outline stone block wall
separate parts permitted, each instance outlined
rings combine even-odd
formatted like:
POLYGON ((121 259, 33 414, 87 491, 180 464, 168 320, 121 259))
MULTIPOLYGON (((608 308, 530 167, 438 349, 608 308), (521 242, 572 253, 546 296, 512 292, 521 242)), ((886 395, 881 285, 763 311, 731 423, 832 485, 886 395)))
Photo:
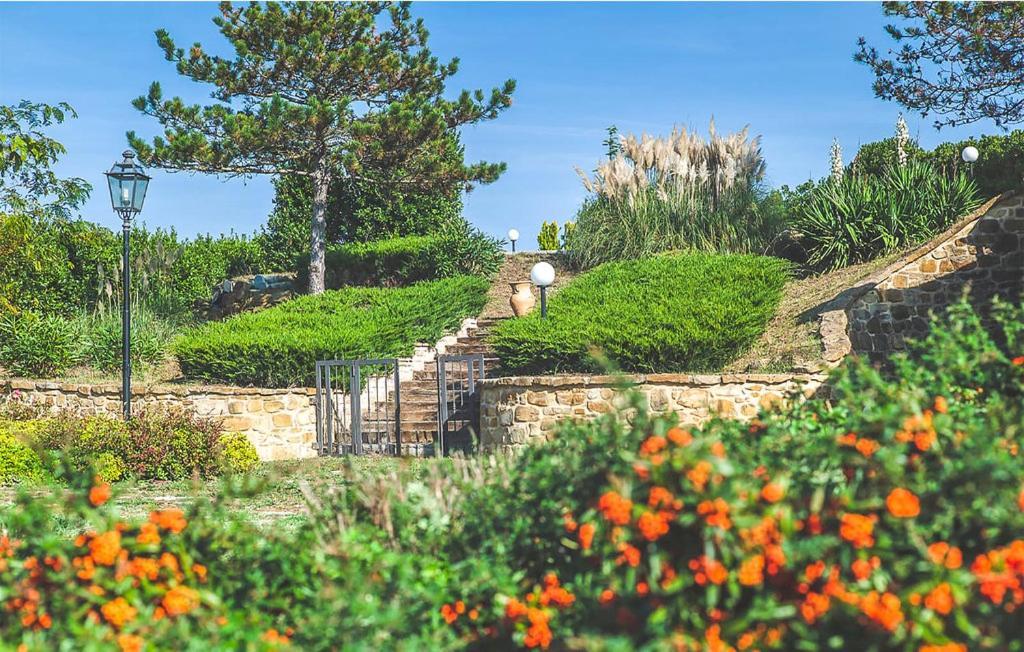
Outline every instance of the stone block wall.
MULTIPOLYGON (((540 376, 495 378, 482 380, 481 401, 481 445, 486 450, 508 451, 553 437, 557 422, 566 419, 593 419, 622 405, 626 399, 618 376, 540 376)), ((703 423, 714 415, 743 419, 753 418, 761 407, 822 391, 826 376, 822 374, 765 374, 719 375, 650 374, 627 377, 632 387, 643 395, 652 412, 675 412, 683 424, 695 426, 703 423)))
MULTIPOLYGON (((878 358, 905 348, 905 338, 918 338, 927 332, 931 313, 958 300, 967 287, 971 301, 980 304, 986 303, 995 295, 1019 302, 1024 288, 1024 195, 1008 193, 986 203, 977 211, 931 241, 860 284, 838 318, 845 317, 848 345, 843 348, 878 358)), ((823 336, 828 327, 823 318, 823 336)))
MULTIPOLYGON (((224 430, 244 433, 254 445, 261 459, 272 460, 309 457, 314 455, 315 425, 314 390, 305 388, 278 389, 242 388, 223 386, 195 386, 156 385, 133 387, 132 396, 133 411, 156 405, 190 408, 201 416, 219 418, 224 430)), ((0 382, 0 395, 9 395, 16 392, 25 400, 57 410, 66 409, 82 415, 105 414, 115 416, 121 413, 121 387, 113 384, 92 385, 15 379, 0 382)))

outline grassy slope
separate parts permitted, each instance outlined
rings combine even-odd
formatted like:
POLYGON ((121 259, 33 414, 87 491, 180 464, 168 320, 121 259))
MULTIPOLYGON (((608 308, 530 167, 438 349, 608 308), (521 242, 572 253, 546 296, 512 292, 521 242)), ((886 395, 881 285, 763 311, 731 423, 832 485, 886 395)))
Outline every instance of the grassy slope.
POLYGON ((786 284, 783 297, 775 314, 756 343, 746 352, 726 367, 727 372, 784 372, 819 367, 822 363, 822 348, 819 332, 819 317, 828 305, 839 293, 857 284, 859 280, 885 267, 906 252, 897 252, 871 261, 823 274, 791 280, 786 284))

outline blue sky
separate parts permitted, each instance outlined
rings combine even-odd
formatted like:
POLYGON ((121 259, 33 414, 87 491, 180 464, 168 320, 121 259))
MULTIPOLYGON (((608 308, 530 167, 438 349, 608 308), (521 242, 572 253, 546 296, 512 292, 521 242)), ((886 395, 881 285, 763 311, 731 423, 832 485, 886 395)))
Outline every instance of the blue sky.
MULTIPOLYGON (((510 77, 518 81, 513 106, 496 120, 464 129, 467 160, 506 161, 509 171, 496 183, 476 189, 465 200, 465 214, 475 224, 496 236, 518 227, 525 246, 532 249, 542 220, 570 220, 585 195, 573 168, 592 169, 603 153, 604 128, 614 123, 624 132, 664 134, 676 124, 705 130, 712 114, 720 130, 735 130, 749 124, 753 133, 762 135, 770 184, 792 184, 827 173, 829 144, 839 137, 848 161, 859 144, 890 136, 900 107, 873 98, 870 71, 851 60, 858 35, 887 48, 882 11, 877 3, 694 3, 420 3, 413 12, 427 21, 433 51, 442 58, 459 56, 463 64, 450 89, 489 88, 510 77)), ((90 181, 95 190, 82 216, 113 228, 118 222, 111 213, 102 175, 126 146, 125 131, 132 129, 148 137, 158 133, 158 123, 132 109, 130 101, 158 79, 166 95, 179 94, 191 101, 204 101, 210 90, 178 76, 156 46, 153 31, 164 26, 181 46, 198 41, 212 51, 223 51, 223 42, 210 19, 218 12, 214 3, 191 3, 0 3, 0 104, 29 100, 72 103, 81 117, 53 131, 69 150, 58 171, 90 181)), ((142 220, 150 226, 174 227, 182 234, 256 231, 271 210, 273 193, 268 177, 225 181, 209 176, 155 171, 142 220)), ((936 133, 929 118, 906 116, 912 132, 926 146, 995 129, 990 123, 936 133)))

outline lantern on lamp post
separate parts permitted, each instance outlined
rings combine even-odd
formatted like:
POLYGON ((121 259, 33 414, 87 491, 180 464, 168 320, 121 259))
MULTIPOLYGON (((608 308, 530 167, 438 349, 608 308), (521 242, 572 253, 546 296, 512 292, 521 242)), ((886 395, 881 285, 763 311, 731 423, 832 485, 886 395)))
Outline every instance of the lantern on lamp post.
POLYGON ((125 420, 131 417, 131 398, 130 325, 130 239, 131 221, 141 211, 150 179, 143 169, 134 159, 134 152, 128 150, 123 153, 123 160, 114 164, 110 171, 106 172, 113 210, 122 218, 122 252, 122 391, 123 413, 125 420))
POLYGON ((548 262, 539 262, 531 268, 531 281, 540 288, 541 298, 541 319, 546 318, 546 291, 549 286, 553 284, 555 276, 554 268, 548 262))

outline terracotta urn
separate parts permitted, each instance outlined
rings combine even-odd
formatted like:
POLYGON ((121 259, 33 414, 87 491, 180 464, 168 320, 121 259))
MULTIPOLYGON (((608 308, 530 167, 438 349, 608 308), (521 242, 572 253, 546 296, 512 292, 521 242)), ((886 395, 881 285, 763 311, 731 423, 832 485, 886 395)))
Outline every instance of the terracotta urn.
POLYGON ((510 299, 510 304, 514 314, 518 317, 528 314, 534 307, 536 300, 531 291, 531 282, 515 282, 510 284, 513 293, 510 299))

